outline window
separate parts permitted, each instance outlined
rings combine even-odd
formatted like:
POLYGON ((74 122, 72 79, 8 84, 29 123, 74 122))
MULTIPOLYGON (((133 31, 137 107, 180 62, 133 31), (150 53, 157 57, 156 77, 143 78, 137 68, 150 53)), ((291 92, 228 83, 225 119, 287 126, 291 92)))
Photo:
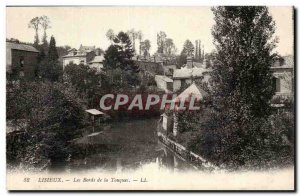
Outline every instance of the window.
POLYGON ((25 67, 24 66, 24 58, 25 57, 21 56, 19 62, 21 68, 25 67))
POLYGON ((273 78, 273 88, 275 92, 280 92, 281 91, 280 84, 281 86, 280 82, 281 84, 280 78, 273 78))

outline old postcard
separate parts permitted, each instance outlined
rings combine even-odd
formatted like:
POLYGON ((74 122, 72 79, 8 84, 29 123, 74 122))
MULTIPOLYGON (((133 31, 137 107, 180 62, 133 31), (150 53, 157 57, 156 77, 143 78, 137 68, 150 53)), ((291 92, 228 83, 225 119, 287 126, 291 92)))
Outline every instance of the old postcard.
POLYGON ((6 134, 7 190, 126 190, 173 191, 182 190, 213 191, 226 190, 293 191, 295 187, 295 158, 294 83, 295 79, 294 48, 294 7, 238 6, 190 7, 115 7, 87 6, 63 7, 55 6, 34 7, 6 6, 6 134))

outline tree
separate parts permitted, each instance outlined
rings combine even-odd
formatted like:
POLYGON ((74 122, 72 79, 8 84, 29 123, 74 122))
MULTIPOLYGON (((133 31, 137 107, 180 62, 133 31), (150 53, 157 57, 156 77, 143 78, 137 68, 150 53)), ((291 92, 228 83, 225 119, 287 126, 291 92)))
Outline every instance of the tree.
POLYGON ((127 30, 127 34, 130 38, 132 43, 134 54, 136 50, 135 49, 135 40, 138 38, 139 34, 136 30, 135 32, 135 29, 132 29, 128 31, 127 30))
POLYGON ((213 34, 215 43, 217 50, 217 66, 214 71, 215 80, 218 88, 219 94, 222 93, 224 98, 228 96, 237 98, 240 103, 234 106, 235 110, 241 112, 241 102, 245 105, 249 106, 250 114, 256 117, 267 117, 270 113, 270 106, 269 102, 274 93, 272 87, 272 75, 270 69, 274 57, 271 53, 276 44, 276 40, 272 39, 275 29, 275 24, 266 7, 250 7, 221 7, 213 8, 216 24, 213 28, 213 34))
POLYGON ((16 115, 9 115, 8 117, 14 125, 18 126, 19 119, 21 118, 26 120, 25 127, 23 127, 24 139, 22 140, 15 140, 13 139, 8 141, 8 145, 21 146, 23 148, 16 148, 18 152, 8 152, 8 160, 16 160, 26 166, 26 164, 38 168, 44 168, 56 162, 64 162, 69 156, 70 151, 68 142, 76 137, 81 133, 78 130, 86 124, 85 120, 83 100, 79 99, 78 95, 74 89, 64 84, 58 83, 40 82, 24 82, 20 84, 20 88, 15 86, 10 88, 10 92, 7 97, 7 108, 8 114, 18 114, 16 115))
POLYGON ((141 48, 143 36, 143 33, 140 31, 137 32, 137 37, 139 40, 139 55, 141 55, 141 48))
POLYGON ((106 37, 112 42, 115 37, 114 32, 112 29, 109 29, 106 34, 106 37))
POLYGON ((47 38, 47 32, 46 34, 47 29, 51 28, 50 23, 51 25, 50 20, 47 16, 44 15, 40 17, 40 23, 44 31, 43 38, 42 37, 42 42, 44 46, 44 49, 48 50, 47 49, 48 45, 47 38))
POLYGON ((28 25, 28 28, 33 28, 35 31, 34 45, 37 46, 39 43, 39 39, 38 32, 40 23, 40 19, 39 17, 36 17, 32 18, 28 25))
POLYGON ((149 54, 149 53, 151 46, 150 40, 146 39, 143 43, 142 41, 141 48, 142 52, 144 57, 146 58, 149 54))
POLYGON ((266 7, 249 6, 245 7, 217 7, 212 9, 215 16, 216 23, 213 28, 212 32, 217 51, 212 73, 211 78, 212 110, 208 121, 202 126, 208 131, 198 138, 199 149, 201 152, 219 163, 237 167, 245 165, 250 161, 259 160, 263 160, 267 154, 271 153, 274 149, 270 148, 268 142, 274 139, 278 140, 280 135, 272 133, 271 123, 268 118, 270 114, 270 101, 274 93, 272 87, 272 75, 270 69, 273 57, 271 53, 277 41, 272 39, 275 29, 275 25, 266 7))
POLYGON ((176 49, 175 45, 173 41, 173 39, 169 38, 168 37, 165 41, 165 54, 168 56, 174 55, 176 51, 176 49))
POLYGON ((70 82, 77 90, 77 91, 81 93, 85 93, 89 94, 89 92, 91 92, 100 85, 100 75, 95 68, 91 68, 87 65, 80 64, 78 65, 74 64, 70 64, 65 67, 64 72, 64 76, 66 77, 66 81, 70 82))
POLYGON ((132 68, 134 63, 133 64, 132 58, 134 55, 134 53, 131 42, 128 35, 127 34, 123 32, 119 32, 119 33, 115 38, 112 45, 110 46, 109 47, 105 53, 104 68, 109 69, 113 69, 117 67, 118 67, 124 70, 132 68))
POLYGON ((113 41, 113 43, 106 51, 104 57, 104 69, 107 70, 112 70, 118 68, 127 73, 122 75, 126 75, 129 84, 133 85, 137 85, 139 82, 137 78, 137 74, 139 70, 137 64, 136 66, 132 58, 134 55, 134 51, 132 47, 131 40, 130 40, 128 35, 122 31, 118 33, 118 34, 113 41))
POLYGON ((59 64, 58 59, 59 58, 56 46, 55 38, 52 35, 51 37, 49 47, 48 55, 47 56, 40 64, 40 76, 45 79, 51 81, 58 81, 60 77, 62 74, 62 68, 59 64))
POLYGON ((165 32, 161 31, 157 34, 157 53, 159 53, 163 54, 165 50, 165 43, 167 36, 165 32))
POLYGON ((186 40, 183 47, 182 54, 184 54, 188 56, 193 56, 194 54, 194 48, 195 50, 194 46, 190 40, 186 40))
POLYGON ((58 61, 58 57, 59 58, 56 46, 56 42, 54 37, 52 35, 50 41, 49 46, 48 57, 50 61, 58 61))
POLYGON ((185 64, 186 64, 187 60, 188 55, 189 56, 193 56, 194 51, 194 47, 191 41, 190 40, 186 40, 183 46, 182 52, 181 53, 178 59, 178 62, 180 66, 181 66, 185 64))

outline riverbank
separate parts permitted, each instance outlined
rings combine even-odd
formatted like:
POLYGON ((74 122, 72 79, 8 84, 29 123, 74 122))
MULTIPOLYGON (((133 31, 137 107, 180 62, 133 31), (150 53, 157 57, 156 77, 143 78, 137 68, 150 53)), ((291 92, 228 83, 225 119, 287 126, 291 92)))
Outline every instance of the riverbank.
POLYGON ((215 170, 219 169, 218 167, 212 164, 205 159, 199 155, 195 153, 190 151, 185 147, 169 138, 163 133, 159 131, 157 131, 157 134, 160 141, 175 153, 180 156, 180 157, 186 161, 190 162, 191 164, 200 169, 215 170))

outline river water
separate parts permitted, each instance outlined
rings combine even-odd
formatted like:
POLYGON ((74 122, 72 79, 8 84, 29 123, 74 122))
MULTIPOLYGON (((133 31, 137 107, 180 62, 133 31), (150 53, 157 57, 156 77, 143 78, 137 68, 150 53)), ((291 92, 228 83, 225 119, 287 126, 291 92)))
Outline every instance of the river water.
POLYGON ((103 126, 90 130, 83 134, 83 137, 77 139, 74 146, 75 152, 70 159, 67 169, 71 171, 83 171, 96 170, 114 172, 133 171, 151 167, 152 170, 160 170, 179 171, 192 170, 196 169, 192 165, 181 158, 170 150, 159 141, 156 134, 158 119, 147 119, 145 120, 139 120, 120 122, 115 122, 108 126, 103 126))

